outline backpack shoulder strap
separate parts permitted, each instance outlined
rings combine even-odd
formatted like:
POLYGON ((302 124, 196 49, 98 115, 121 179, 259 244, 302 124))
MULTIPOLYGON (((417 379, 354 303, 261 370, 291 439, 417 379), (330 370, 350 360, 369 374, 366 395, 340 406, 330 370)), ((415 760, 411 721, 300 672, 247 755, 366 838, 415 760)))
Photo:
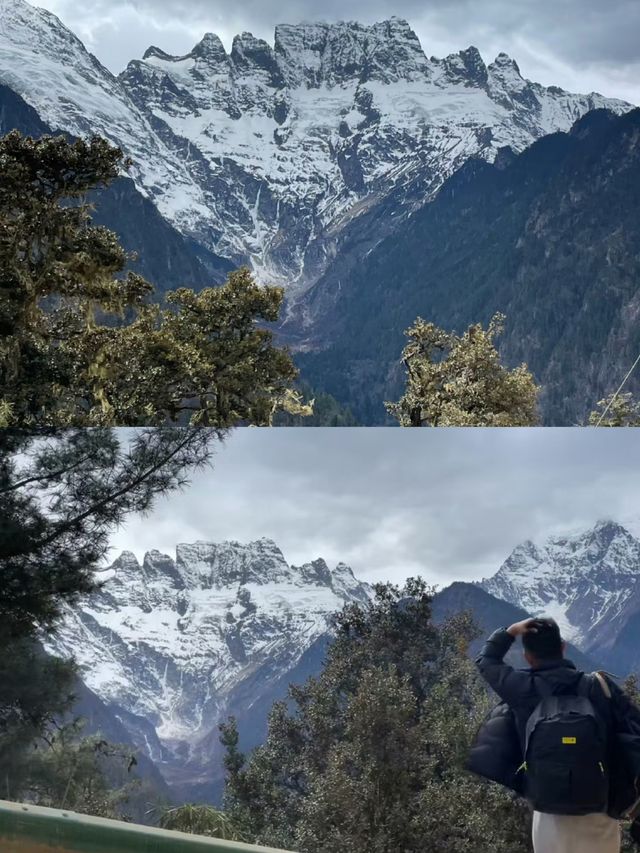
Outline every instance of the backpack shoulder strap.
POLYGON ((601 689, 603 695, 609 700, 612 696, 610 687, 602 671, 596 671, 590 674, 583 673, 577 688, 577 695, 590 698, 592 686, 597 682, 601 689))
POLYGON ((602 671, 595 671, 592 675, 599 683, 603 693, 607 699, 611 699, 612 695, 610 687, 602 671))

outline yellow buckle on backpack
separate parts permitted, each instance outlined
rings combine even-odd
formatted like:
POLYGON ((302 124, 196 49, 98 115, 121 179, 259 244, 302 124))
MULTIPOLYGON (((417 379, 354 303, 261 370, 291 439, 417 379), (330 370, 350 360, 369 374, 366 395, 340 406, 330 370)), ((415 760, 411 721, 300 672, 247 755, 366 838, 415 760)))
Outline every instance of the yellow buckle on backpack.
POLYGON ((575 744, 578 742, 577 741, 576 737, 563 737, 562 739, 562 743, 565 744, 575 744))

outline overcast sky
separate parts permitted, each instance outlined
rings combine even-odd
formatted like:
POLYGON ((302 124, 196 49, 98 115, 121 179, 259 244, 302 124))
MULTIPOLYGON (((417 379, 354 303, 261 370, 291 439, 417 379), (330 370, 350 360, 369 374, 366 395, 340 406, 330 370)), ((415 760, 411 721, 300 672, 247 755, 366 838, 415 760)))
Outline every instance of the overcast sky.
POLYGON ((396 15, 406 18, 416 30, 427 55, 442 56, 474 44, 489 62, 502 50, 516 58, 524 75, 545 84, 556 84, 575 91, 595 91, 640 103, 640 2, 636 0, 461 0, 322 0, 202 0, 68 0, 35 0, 35 4, 49 8, 77 33, 102 62, 114 71, 120 71, 131 58, 138 58, 151 43, 175 54, 187 53, 206 31, 217 32, 229 48, 234 34, 248 30, 272 43, 274 24, 315 20, 356 20, 369 23, 396 15))
POLYGON ((640 443, 637 430, 555 429, 508 430, 292 429, 238 429, 218 453, 212 469, 197 475, 189 489, 160 502, 151 517, 132 520, 114 536, 112 558, 125 548, 140 556, 152 547, 173 556, 178 542, 237 540, 247 542, 264 536, 276 540, 288 561, 298 565, 321 556, 331 565, 344 560, 361 579, 400 581, 415 573, 440 586, 458 579, 476 579, 493 574, 515 546, 529 538, 537 541, 553 534, 586 529, 600 519, 615 519, 640 534, 640 443))

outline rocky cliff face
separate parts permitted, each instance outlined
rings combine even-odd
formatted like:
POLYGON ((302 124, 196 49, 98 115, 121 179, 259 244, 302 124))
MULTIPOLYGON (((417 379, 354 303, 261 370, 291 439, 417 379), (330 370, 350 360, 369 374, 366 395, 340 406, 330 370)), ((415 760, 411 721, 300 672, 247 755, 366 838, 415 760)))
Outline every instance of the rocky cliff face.
POLYGON ((236 36, 229 54, 215 34, 207 34, 187 56, 173 56, 153 46, 117 78, 110 74, 56 17, 21 0, 0 0, 0 81, 21 95, 48 125, 79 135, 98 132, 117 143, 133 158, 135 183, 172 224, 210 250, 236 263, 249 262, 261 279, 288 284, 292 298, 319 277, 342 246, 351 224, 392 197, 396 222, 429 196, 472 155, 492 161, 504 145, 519 151, 541 136, 568 127, 585 112, 601 105, 622 113, 629 105, 597 95, 576 95, 523 80, 516 63, 503 53, 487 66, 474 47, 442 59, 427 58, 408 22, 395 18, 370 26, 352 23, 277 26, 273 46, 246 33, 236 36))
POLYGON ((277 546, 268 539, 245 545, 236 542, 179 544, 175 558, 156 552, 147 552, 141 565, 133 554, 124 552, 102 576, 100 592, 68 612, 64 625, 49 644, 49 651, 62 656, 74 656, 80 665, 83 680, 115 713, 132 738, 161 769, 167 780, 178 785, 205 785, 220 773, 216 726, 232 712, 245 717, 253 705, 267 704, 285 691, 289 678, 309 651, 330 632, 328 617, 349 602, 366 600, 371 592, 343 563, 331 570, 322 559, 299 567, 289 566, 277 546))
MULTIPOLYGON (((415 212, 401 229, 367 252, 345 251, 296 307, 306 316, 315 318, 296 361, 309 385, 329 392, 366 424, 385 422, 384 400, 399 399, 406 379, 400 357, 405 341, 403 333, 419 315, 448 330, 464 331, 472 322, 487 324, 494 312, 507 315, 505 332, 498 341, 503 362, 512 368, 525 361, 542 389, 539 406, 543 424, 556 425, 584 424, 597 402, 615 389, 637 356, 640 340, 638 333, 640 206, 640 109, 620 116, 599 109, 578 120, 569 133, 547 135, 518 155, 505 148, 492 165, 480 159, 469 161, 442 186, 435 199, 415 212)), ((627 390, 638 393, 640 382, 632 376, 627 390)))
POLYGON ((529 541, 517 547, 494 576, 482 582, 481 586, 485 591, 534 615, 543 613, 557 619, 565 637, 584 650, 600 657, 606 656, 628 624, 640 611, 640 541, 620 525, 610 521, 602 521, 591 530, 567 536, 554 537, 539 545, 529 541))
MULTIPOLYGON (((138 190, 131 179, 123 176, 118 178, 108 187, 99 189, 91 193, 88 201, 96 207, 91 218, 96 224, 105 226, 117 234, 123 247, 131 254, 127 267, 145 277, 155 286, 157 294, 182 286, 191 287, 197 290, 209 285, 222 283, 233 266, 230 262, 216 256, 187 236, 180 233, 161 216, 155 205, 138 190)), ((52 129, 41 121, 37 112, 9 87, 0 84, 0 137, 16 129, 22 134, 38 138, 52 133, 52 129)))

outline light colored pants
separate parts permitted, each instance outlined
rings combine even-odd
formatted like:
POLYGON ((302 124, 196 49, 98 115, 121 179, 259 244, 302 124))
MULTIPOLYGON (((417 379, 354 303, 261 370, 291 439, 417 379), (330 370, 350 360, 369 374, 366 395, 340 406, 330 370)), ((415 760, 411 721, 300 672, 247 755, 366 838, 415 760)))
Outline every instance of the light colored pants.
POLYGON ((620 823, 605 814, 596 813, 580 816, 557 815, 533 811, 533 841, 534 853, 620 853, 620 823))

